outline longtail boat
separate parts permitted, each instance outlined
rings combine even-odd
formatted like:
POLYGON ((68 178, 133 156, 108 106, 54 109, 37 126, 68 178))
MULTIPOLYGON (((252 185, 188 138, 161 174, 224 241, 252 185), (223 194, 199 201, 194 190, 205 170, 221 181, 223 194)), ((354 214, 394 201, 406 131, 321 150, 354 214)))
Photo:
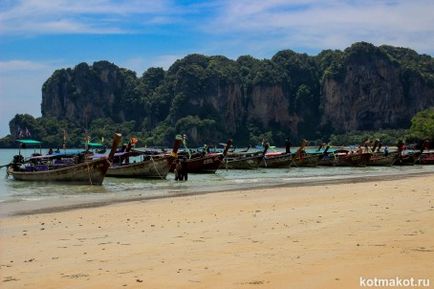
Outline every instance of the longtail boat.
POLYGON ((295 154, 293 155, 291 161, 290 166, 295 167, 315 167, 318 165, 319 159, 319 155, 315 154, 306 154, 304 153, 299 155, 295 154))
POLYGON ((415 164, 419 157, 419 153, 405 153, 407 154, 401 153, 398 157, 394 164, 394 165, 403 166, 411 166, 415 164))
POLYGON ((391 166, 398 160, 399 156, 398 152, 388 153, 378 152, 374 152, 371 156, 367 164, 369 166, 391 166))
MULTIPOLYGON (((73 155, 62 154, 44 155, 37 155, 25 160, 21 154, 14 156, 14 159, 8 167, 7 173, 12 176, 15 180, 23 181, 44 182, 66 182, 76 184, 101 185, 103 181, 110 164, 109 160, 113 155, 116 148, 120 141, 120 135, 115 133, 111 152, 108 159, 107 157, 92 160, 87 158, 85 154, 73 155)), ((29 143, 27 140, 20 140, 19 142, 24 144, 29 143)))
POLYGON ((259 166, 262 160, 262 153, 261 155, 243 156, 244 157, 232 158, 225 158, 222 163, 222 168, 229 169, 257 169, 259 166))
POLYGON ((47 161, 45 165, 38 165, 24 166, 24 167, 12 165, 8 167, 8 174, 13 176, 14 180, 25 181, 52 182, 68 182, 78 184, 101 185, 103 181, 108 168, 110 164, 106 158, 99 159, 71 165, 63 167, 55 164, 51 164, 47 161))
POLYGON ((262 160, 268 149, 269 146, 270 145, 266 144, 263 151, 247 154, 248 153, 237 155, 228 155, 224 158, 222 166, 226 169, 257 169, 262 161, 262 160))
POLYGON ((180 141, 175 141, 173 149, 171 154, 164 154, 160 152, 148 151, 145 152, 137 150, 131 150, 132 146, 137 142, 133 137, 129 142, 124 152, 115 153, 112 164, 107 171, 107 176, 112 177, 135 178, 144 178, 165 179, 169 171, 173 161, 174 160, 180 145, 180 141), (130 162, 131 157, 141 158, 142 160, 130 162))
POLYGON ((336 161, 335 165, 338 166, 356 166, 360 167, 365 166, 367 165, 370 159, 372 154, 370 153, 351 153, 347 151, 345 152, 339 152, 335 153, 336 157, 336 161))
POLYGON ((327 144, 324 151, 321 151, 321 148, 325 145, 321 145, 318 149, 316 153, 317 154, 319 159, 318 164, 320 166, 335 166, 337 162, 337 157, 334 152, 336 152, 336 149, 333 149, 333 151, 330 151, 330 146, 328 145, 327 144))
POLYGON ((169 171, 170 167, 170 159, 175 159, 168 155, 142 155, 143 160, 136 162, 116 162, 116 158, 124 159, 136 155, 129 153, 120 153, 115 155, 114 161, 107 171, 107 176, 112 177, 137 178, 150 178, 165 179, 169 171))
POLYGON ((211 153, 201 156, 188 159, 185 160, 186 164, 186 169, 188 173, 215 173, 220 166, 224 157, 223 154, 219 153, 211 153))
POLYGON ((276 153, 272 152, 274 153, 267 153, 264 157, 260 165, 260 167, 273 168, 278 168, 289 167, 292 160, 292 155, 289 153, 276 153))
POLYGON ((319 159, 318 164, 320 166, 336 166, 337 160, 337 156, 333 153, 325 153, 327 154, 323 154, 319 155, 319 159))
POLYGON ((292 155, 290 166, 295 167, 316 167, 318 164, 319 159, 319 155, 317 154, 309 154, 304 150, 308 143, 308 141, 307 140, 303 140, 297 152, 292 155))
POLYGON ((416 162, 416 163, 421 164, 425 164, 423 165, 430 164, 434 164, 434 152, 430 151, 428 152, 422 152, 416 162))
MULTIPOLYGON (((201 154, 195 154, 187 158, 183 157, 183 162, 185 162, 185 168, 188 173, 200 173, 211 174, 216 172, 220 167, 223 160, 227 153, 229 148, 233 141, 229 139, 223 153, 208 153, 204 152, 201 154)), ((172 163, 171 168, 170 166, 170 171, 173 172, 175 168, 175 163, 172 163)))

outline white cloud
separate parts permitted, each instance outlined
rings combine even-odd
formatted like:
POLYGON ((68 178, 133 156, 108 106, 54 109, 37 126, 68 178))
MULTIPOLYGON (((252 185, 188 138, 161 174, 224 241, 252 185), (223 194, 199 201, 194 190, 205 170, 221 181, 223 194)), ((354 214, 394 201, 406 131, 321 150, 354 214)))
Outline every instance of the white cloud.
POLYGON ((388 44, 411 47, 430 53, 434 52, 434 2, 426 0, 366 1, 348 1, 340 0, 324 1, 320 0, 300 1, 281 0, 261 1, 240 0, 236 1, 226 1, 219 11, 218 16, 208 25, 204 29, 209 33, 228 35, 236 35, 248 45, 257 46, 259 41, 264 45, 268 45, 274 49, 293 47, 304 47, 316 49, 333 48, 344 48, 354 42, 363 40, 372 42, 376 44, 388 44))
POLYGON ((133 1, 95 0, 21 0, 8 5, 5 4, 0 11, 0 34, 35 34, 58 33, 102 33, 100 34, 112 33, 131 32, 142 27, 134 28, 134 25, 145 25, 161 24, 172 20, 166 16, 177 13, 168 0, 158 1, 131 0, 133 1))
POLYGON ((34 71, 38 71, 45 70, 49 68, 51 69, 51 65, 44 63, 37 62, 26 60, 10 60, 6 61, 0 61, 0 75, 2 75, 17 71, 21 73, 25 72, 34 71))

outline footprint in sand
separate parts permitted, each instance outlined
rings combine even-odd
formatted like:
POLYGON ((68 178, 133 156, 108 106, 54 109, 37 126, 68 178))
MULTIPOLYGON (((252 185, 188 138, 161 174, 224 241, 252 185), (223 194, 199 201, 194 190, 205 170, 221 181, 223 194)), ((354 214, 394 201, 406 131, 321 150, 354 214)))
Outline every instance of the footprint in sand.
POLYGON ((20 279, 17 279, 11 276, 6 276, 3 280, 3 282, 17 281, 20 279))

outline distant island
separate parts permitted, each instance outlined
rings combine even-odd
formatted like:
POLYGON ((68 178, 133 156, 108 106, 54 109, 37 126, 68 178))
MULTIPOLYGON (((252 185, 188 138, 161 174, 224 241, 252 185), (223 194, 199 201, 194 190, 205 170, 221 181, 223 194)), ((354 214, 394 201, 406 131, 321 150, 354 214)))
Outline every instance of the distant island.
POLYGON ((434 62, 432 56, 419 54, 413 50, 385 45, 377 47, 367 42, 358 42, 343 51, 337 50, 325 50, 314 57, 289 50, 278 51, 271 59, 256 59, 250 56, 241 56, 234 61, 223 56, 208 56, 192 54, 178 60, 166 71, 161 68, 149 68, 138 78, 135 72, 104 61, 95 62, 91 65, 80 63, 76 67, 56 70, 42 86, 42 117, 36 118, 29 115, 17 114, 10 122, 10 135, 0 140, 0 147, 14 146, 15 139, 26 135, 41 140, 48 146, 59 146, 66 132, 69 147, 80 146, 86 129, 93 139, 109 139, 116 130, 127 136, 135 135, 143 145, 171 145, 176 134, 186 133, 190 145, 216 144, 231 137, 237 145, 257 144, 265 137, 271 144, 282 145, 288 136, 294 142, 304 139, 323 141, 337 135, 347 135, 369 131, 385 131, 398 137, 409 132, 401 130, 410 128, 412 118, 419 112, 434 106, 434 62))

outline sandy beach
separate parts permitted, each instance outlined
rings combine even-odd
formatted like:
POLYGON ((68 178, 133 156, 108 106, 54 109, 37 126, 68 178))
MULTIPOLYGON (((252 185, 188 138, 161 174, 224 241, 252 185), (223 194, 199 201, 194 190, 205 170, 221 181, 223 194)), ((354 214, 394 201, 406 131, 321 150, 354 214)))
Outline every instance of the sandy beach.
POLYGON ((434 286, 434 175, 396 180, 275 188, 227 192, 113 204, 107 206, 0 218, 0 288, 275 288, 359 288, 360 278, 428 278, 434 286))

